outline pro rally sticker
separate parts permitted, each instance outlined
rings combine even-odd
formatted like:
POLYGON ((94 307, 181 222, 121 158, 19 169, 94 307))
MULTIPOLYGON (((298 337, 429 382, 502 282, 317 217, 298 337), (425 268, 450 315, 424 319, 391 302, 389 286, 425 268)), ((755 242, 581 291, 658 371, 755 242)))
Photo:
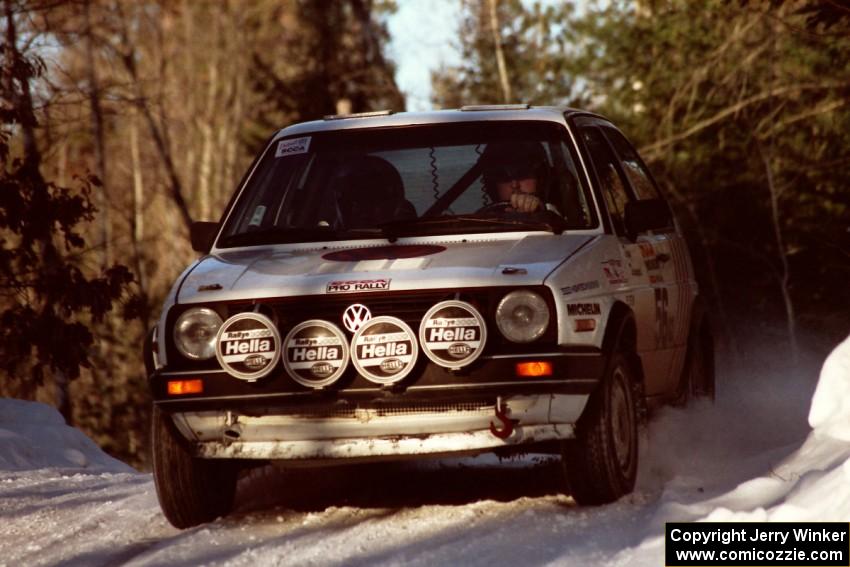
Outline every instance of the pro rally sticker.
POLYGON ((481 355, 486 341, 486 324, 479 312, 470 304, 460 301, 443 301, 433 306, 424 316, 419 331, 419 338, 424 352, 434 363, 447 368, 456 369, 469 365, 481 355))
POLYGON ((296 382, 307 387, 320 388, 332 384, 342 376, 349 361, 349 349, 346 336, 335 324, 321 320, 310 320, 301 323, 293 328, 287 335, 284 341, 283 363, 287 372, 296 382))
POLYGON ((351 358, 355 367, 362 376, 371 381, 383 385, 396 383, 408 375, 412 370, 417 360, 418 352, 415 334, 406 323, 396 317, 382 316, 371 319, 359 328, 352 339, 351 358))
POLYGON ((311 137, 303 137, 301 138, 283 140, 278 143, 275 153, 275 157, 277 158, 307 153, 311 142, 311 137))
POLYGON ((275 324, 267 317, 258 313, 242 313, 229 318, 221 327, 216 338, 216 357, 222 368, 234 377, 249 381, 254 381, 271 373, 279 360, 281 340, 275 324))

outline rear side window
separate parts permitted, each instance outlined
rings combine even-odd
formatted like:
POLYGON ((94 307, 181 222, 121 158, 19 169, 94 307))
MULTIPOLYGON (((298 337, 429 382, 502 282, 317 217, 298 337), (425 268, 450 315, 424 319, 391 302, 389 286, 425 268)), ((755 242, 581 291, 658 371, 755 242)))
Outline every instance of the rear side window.
POLYGON ((632 146, 621 133, 612 128, 604 128, 605 134, 612 143, 619 157, 622 168, 629 180, 637 198, 641 200, 658 198, 659 194, 656 186, 644 163, 632 146))
POLYGON ((581 136, 591 158, 598 182, 605 199, 614 228, 616 233, 621 235, 625 234, 623 218, 626 204, 630 199, 626 188, 626 181, 620 173, 616 164, 618 160, 600 131, 594 127, 583 127, 581 131, 581 136))

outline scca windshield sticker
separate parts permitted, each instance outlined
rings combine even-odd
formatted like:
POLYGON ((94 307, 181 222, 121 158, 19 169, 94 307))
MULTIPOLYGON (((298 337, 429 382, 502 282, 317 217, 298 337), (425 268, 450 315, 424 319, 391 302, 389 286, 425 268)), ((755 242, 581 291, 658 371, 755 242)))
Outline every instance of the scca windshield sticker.
POLYGON ((311 137, 304 137, 300 138, 279 141, 276 149, 275 156, 277 158, 307 153, 311 142, 311 137))
POLYGON ((334 281, 327 284, 326 293, 344 293, 367 292, 389 290, 391 279, 374 279, 372 280, 358 280, 334 281))

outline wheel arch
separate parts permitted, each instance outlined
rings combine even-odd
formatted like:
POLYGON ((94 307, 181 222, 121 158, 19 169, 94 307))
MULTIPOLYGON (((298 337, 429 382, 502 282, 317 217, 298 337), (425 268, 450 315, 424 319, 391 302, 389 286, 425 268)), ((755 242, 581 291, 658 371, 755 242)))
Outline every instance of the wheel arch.
POLYGON ((635 350, 636 342, 636 327, 634 314, 631 308, 621 301, 616 301, 613 305, 609 315, 603 340, 602 349, 607 355, 615 350, 635 350))
POLYGON ((644 374, 641 360, 637 353, 637 327, 634 312, 628 305, 618 300, 613 306, 609 315, 602 347, 603 354, 609 361, 613 352, 620 352, 625 354, 629 360, 636 386, 639 390, 640 400, 643 396, 644 386, 644 374))

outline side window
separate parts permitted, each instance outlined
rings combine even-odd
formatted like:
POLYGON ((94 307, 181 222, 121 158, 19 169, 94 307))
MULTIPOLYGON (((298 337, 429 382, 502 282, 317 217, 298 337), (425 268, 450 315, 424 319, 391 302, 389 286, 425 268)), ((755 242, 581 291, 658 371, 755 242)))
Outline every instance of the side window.
POLYGON ((586 127, 581 130, 581 135, 592 161, 600 187, 605 199, 616 233, 621 235, 625 234, 623 219, 626 204, 630 199, 626 189, 626 182, 622 177, 616 165, 617 159, 598 128, 586 127))
POLYGON ((623 171, 625 172, 638 199, 651 199, 658 198, 659 194, 654 182, 645 165, 632 146, 621 133, 612 128, 604 128, 605 133, 613 145, 620 159, 623 171))

